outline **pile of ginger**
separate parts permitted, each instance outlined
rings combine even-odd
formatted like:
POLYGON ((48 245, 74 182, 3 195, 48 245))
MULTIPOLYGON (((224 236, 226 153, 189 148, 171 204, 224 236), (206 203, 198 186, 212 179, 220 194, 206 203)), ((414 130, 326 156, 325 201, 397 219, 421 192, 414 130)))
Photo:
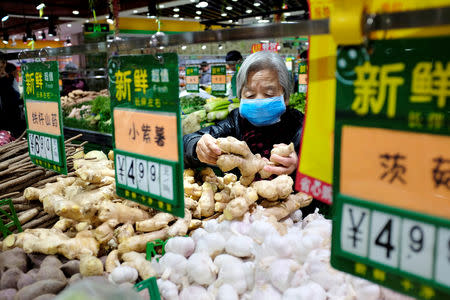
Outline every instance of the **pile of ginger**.
MULTIPOLYGON (((223 153, 216 163, 222 171, 226 172, 236 168, 240 169, 242 176, 239 180, 236 175, 229 173, 221 177, 216 175, 211 168, 204 168, 196 173, 191 169, 186 169, 183 176, 185 195, 185 218, 179 218, 119 197, 115 193, 114 165, 112 151, 108 156, 98 151, 92 151, 74 161, 74 176, 59 177, 57 182, 47 184, 41 189, 30 187, 24 191, 24 197, 29 201, 40 201, 48 214, 59 216, 59 221, 51 228, 28 229, 23 232, 8 236, 2 243, 3 250, 19 247, 28 253, 39 253, 51 255, 60 254, 69 259, 78 259, 96 264, 97 257, 108 255, 106 262, 106 271, 111 272, 121 261, 129 264, 137 269, 141 278, 145 279, 153 275, 146 266, 144 253, 147 243, 159 239, 163 240, 175 236, 183 236, 202 226, 203 221, 215 218, 222 220, 241 219, 247 211, 252 211, 258 204, 264 207, 263 213, 275 223, 310 203, 312 198, 302 193, 293 193, 293 179, 286 175, 281 175, 272 180, 252 181, 258 172, 262 178, 267 178, 272 174, 265 174, 263 169, 266 164, 274 164, 252 154, 245 142, 230 138, 218 138, 217 142, 223 153)), ((292 145, 274 148, 272 152, 286 157, 294 150, 292 145)))

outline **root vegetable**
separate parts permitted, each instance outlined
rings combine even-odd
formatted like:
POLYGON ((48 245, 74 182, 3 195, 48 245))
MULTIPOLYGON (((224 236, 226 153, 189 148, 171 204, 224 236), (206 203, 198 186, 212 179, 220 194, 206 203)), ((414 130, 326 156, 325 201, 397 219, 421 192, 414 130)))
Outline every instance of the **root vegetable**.
POLYGON ((169 227, 168 232, 168 236, 170 237, 179 236, 183 236, 187 234, 190 223, 192 218, 192 214, 189 210, 185 209, 185 214, 184 218, 179 218, 173 225, 169 227))
POLYGON ((306 194, 299 192, 300 193, 289 195, 286 201, 282 202, 278 205, 274 207, 269 208, 264 211, 264 215, 268 216, 273 215, 278 221, 288 216, 295 211, 310 204, 312 200, 312 197, 306 194))
POLYGON ((213 215, 214 213, 214 189, 212 184, 207 182, 204 182, 202 186, 202 194, 198 202, 198 204, 200 208, 200 212, 202 217, 209 217, 213 215))
POLYGON ((42 280, 34 283, 21 289, 15 296, 14 300, 31 300, 36 298, 41 295, 48 294, 56 294, 62 290, 67 283, 51 279, 50 279, 48 280, 42 280))
POLYGON ((136 223, 136 231, 141 232, 150 232, 159 230, 168 227, 168 225, 171 221, 175 220, 176 217, 171 214, 162 212, 161 213, 157 213, 156 215, 149 219, 137 222, 136 223))
POLYGON ((80 262, 80 271, 81 275, 85 277, 88 276, 98 276, 103 275, 103 265, 101 261, 97 257, 86 255, 85 255, 81 257, 80 262))
POLYGON ((5 289, 0 291, 0 299, 5 300, 14 300, 15 294, 16 296, 17 290, 15 289, 11 288, 9 289, 5 289))
POLYGON ((222 171, 227 172, 235 168, 239 169, 242 175, 240 179, 241 184, 246 186, 250 185, 253 181, 256 173, 260 172, 264 167, 266 163, 259 154, 254 155, 250 150, 244 141, 240 141, 233 137, 229 137, 225 138, 217 138, 217 144, 223 153, 229 153, 220 155, 217 161, 217 165, 222 171))
POLYGON ((169 252, 160 258, 159 262, 161 269, 162 273, 161 278, 164 279, 168 279, 176 284, 188 285, 187 271, 186 267, 187 265, 187 261, 185 257, 179 254, 171 253, 169 252))
POLYGON ((51 293, 47 294, 41 295, 34 299, 35 300, 52 300, 57 296, 54 294, 49 294, 51 293))
MULTIPOLYGON (((115 219, 119 223, 134 223, 145 220, 150 218, 149 213, 140 209, 136 208, 132 208, 125 205, 119 203, 115 203, 108 201, 103 201, 98 209, 99 213, 98 217, 100 221, 104 222, 111 219, 115 219)), ((111 192, 114 194, 114 191, 111 192)))
POLYGON ((248 211, 250 206, 258 200, 258 196, 255 189, 250 187, 249 188, 243 187, 237 182, 232 188, 232 197, 236 197, 228 203, 226 207, 223 212, 223 215, 226 220, 231 220, 242 216, 248 211))
POLYGON ((217 300, 238 300, 239 298, 239 296, 236 291, 231 285, 227 284, 223 284, 219 289, 217 295, 217 300))
POLYGON ((188 230, 191 231, 195 230, 201 227, 202 225, 202 221, 197 219, 192 219, 189 225, 189 226, 188 230))
POLYGON ((60 220, 56 222, 54 226, 52 228, 60 230, 61 232, 65 232, 67 230, 75 224, 75 221, 70 219, 65 218, 61 218, 60 220))
POLYGON ((15 249, 8 250, 1 252, 0 253, 0 270, 8 269, 13 268, 17 268, 24 272, 27 270, 27 256, 24 251, 20 248, 13 248, 15 249))
POLYGON ((287 289, 283 295, 283 300, 324 300, 327 298, 324 290, 321 286, 316 283, 312 282, 309 283, 300 287, 287 289))
POLYGON ((71 260, 62 265, 60 269, 64 273, 67 278, 69 278, 75 274, 79 273, 80 271, 80 261, 78 260, 71 260))
POLYGON ((114 229, 118 224, 117 220, 113 219, 112 219, 105 222, 94 230, 94 235, 97 240, 101 244, 105 244, 109 242, 114 236, 114 229))
POLYGON ((156 272, 153 268, 150 261, 146 260, 145 258, 145 254, 132 251, 122 255, 122 258, 124 262, 122 265, 131 267, 136 269, 137 270, 139 275, 143 280, 156 276, 156 272))
POLYGON ((270 201, 275 201, 281 199, 286 199, 292 192, 293 180, 290 176, 286 175, 281 175, 271 181, 267 180, 263 180, 254 182, 251 186, 257 190, 258 195, 270 201))
POLYGON ((66 282, 66 278, 63 272, 58 268, 54 267, 44 266, 45 267, 41 267, 39 271, 36 275, 36 281, 38 281, 48 279, 54 279, 62 282, 66 282))
POLYGON ((117 240, 119 244, 123 242, 126 239, 134 235, 135 234, 133 226, 129 223, 128 223, 118 227, 114 230, 114 236, 116 240, 117 240))
POLYGON ((146 248, 146 244, 153 241, 157 239, 163 239, 161 240, 167 239, 168 235, 168 229, 167 228, 156 231, 139 235, 132 236, 126 239, 121 243, 119 244, 118 249, 120 253, 124 253, 132 251, 140 252, 144 252, 146 248))
POLYGON ((41 267, 45 267, 45 268, 49 267, 53 267, 58 268, 62 266, 62 262, 55 256, 51 255, 47 255, 43 260, 40 266, 41 267))
POLYGON ((105 268, 106 272, 111 273, 116 267, 120 266, 119 254, 118 250, 112 250, 108 255, 106 259, 105 266, 105 268))
POLYGON ((16 268, 11 268, 2 274, 0 281, 0 289, 6 289, 10 288, 17 289, 17 284, 18 280, 23 273, 20 269, 16 268))

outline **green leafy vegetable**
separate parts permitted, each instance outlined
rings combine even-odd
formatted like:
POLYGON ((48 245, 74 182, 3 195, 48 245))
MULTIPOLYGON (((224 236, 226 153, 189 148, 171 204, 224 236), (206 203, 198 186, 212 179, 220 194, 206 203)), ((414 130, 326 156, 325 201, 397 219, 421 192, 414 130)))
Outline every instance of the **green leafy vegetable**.
POLYGON ((303 113, 305 113, 306 100, 306 96, 305 93, 294 93, 290 95, 290 98, 288 106, 296 109, 303 113))

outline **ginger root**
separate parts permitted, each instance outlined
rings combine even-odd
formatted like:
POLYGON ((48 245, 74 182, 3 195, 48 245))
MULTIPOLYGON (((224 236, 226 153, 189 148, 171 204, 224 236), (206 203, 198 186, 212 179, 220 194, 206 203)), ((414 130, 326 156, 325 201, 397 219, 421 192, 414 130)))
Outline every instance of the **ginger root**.
POLYGON ((204 182, 202 186, 202 191, 203 189, 202 195, 199 200, 198 203, 199 208, 200 206, 200 213, 202 217, 209 217, 213 215, 214 213, 214 185, 208 182, 204 182))
POLYGON ((105 271, 109 273, 111 273, 116 267, 120 266, 119 253, 119 251, 117 250, 112 250, 108 255, 105 262, 105 271))
POLYGON ((292 213, 300 208, 308 206, 312 202, 312 197, 304 193, 300 192, 298 193, 289 195, 286 201, 282 202, 275 206, 264 210, 263 214, 267 216, 274 216, 278 221, 288 216, 292 213))
POLYGON ((60 254, 69 259, 81 258, 84 255, 92 255, 97 256, 99 249, 99 244, 90 232, 80 232, 73 238, 68 237, 58 229, 45 229, 40 228, 36 229, 28 229, 21 233, 9 235, 3 242, 3 250, 19 247, 23 249, 27 253, 33 253, 35 252, 50 255, 60 254))
POLYGON ((103 275, 103 265, 101 260, 96 257, 87 255, 85 255, 81 257, 80 262, 80 272, 82 276, 99 276, 103 275))
POLYGON ((125 262, 121 265, 123 265, 135 268, 138 272, 139 276, 144 280, 157 275, 156 271, 153 268, 150 261, 146 260, 145 255, 144 253, 140 253, 133 251, 130 252, 124 253, 122 256, 122 260, 125 262))
POLYGON ((286 199, 292 192, 293 180, 290 176, 286 175, 281 175, 270 181, 266 180, 257 181, 252 183, 251 187, 255 188, 259 196, 266 199, 270 201, 275 201, 281 199, 286 199))
POLYGON ((241 183, 237 183, 232 186, 231 192, 231 198, 235 198, 229 202, 223 211, 223 217, 227 220, 232 220, 240 217, 244 215, 248 211, 250 206, 258 200, 258 195, 255 189, 251 187, 245 187, 240 184, 241 183))
POLYGON ((253 155, 245 141, 240 141, 233 137, 230 136, 226 138, 218 138, 216 141, 219 147, 224 154, 220 155, 217 161, 217 165, 223 172, 227 172, 235 168, 239 169, 242 175, 240 179, 241 184, 248 186, 253 182, 256 173, 257 173, 263 169, 266 163, 259 154, 253 155))
POLYGON ((168 236, 170 237, 179 236, 183 236, 187 234, 192 218, 192 216, 191 212, 187 209, 185 209, 185 217, 183 218, 179 218, 168 230, 168 236))
POLYGON ((168 228, 165 228, 158 231, 156 231, 139 235, 135 235, 130 237, 126 239, 121 243, 119 244, 118 249, 120 253, 124 253, 132 251, 140 252, 144 252, 146 250, 146 246, 147 242, 151 242, 158 239, 162 240, 167 239, 168 235, 168 228))
POLYGON ((102 201, 98 208, 98 219, 103 222, 111 219, 115 219, 119 223, 126 223, 128 222, 133 223, 145 220, 150 218, 150 214, 146 211, 144 211, 138 208, 134 208, 120 203, 116 203, 109 201, 102 201))
POLYGON ((117 240, 119 244, 123 242, 126 239, 134 235, 135 233, 134 229, 132 224, 128 223, 118 227, 114 230, 114 236, 116 240, 117 240))
POLYGON ((137 222, 136 223, 136 231, 141 232, 150 232, 159 230, 168 227, 168 225, 171 221, 175 220, 176 217, 171 214, 162 212, 156 214, 156 215, 149 219, 137 222))

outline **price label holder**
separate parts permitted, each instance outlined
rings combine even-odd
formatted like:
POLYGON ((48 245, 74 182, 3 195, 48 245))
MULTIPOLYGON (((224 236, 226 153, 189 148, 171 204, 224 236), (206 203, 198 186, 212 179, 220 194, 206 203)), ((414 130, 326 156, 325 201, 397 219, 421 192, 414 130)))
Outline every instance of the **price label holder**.
POLYGON ((298 74, 298 89, 299 93, 306 93, 307 91, 307 85, 308 81, 307 80, 308 74, 307 66, 308 68, 307 61, 305 60, 303 60, 299 62, 298 67, 299 67, 298 74))
POLYGON ((199 91, 199 67, 197 66, 192 66, 190 67, 186 67, 185 73, 186 83, 186 91, 189 92, 194 93, 198 93, 199 91))
POLYGON ((211 68, 211 89, 212 95, 217 96, 224 96, 226 92, 226 66, 224 65, 213 65, 211 68))
POLYGON ((65 151, 59 85, 59 81, 58 62, 54 61, 37 62, 22 64, 22 74, 27 128, 29 153, 31 160, 34 164, 38 165, 61 174, 67 174, 67 165, 65 151))
POLYGON ((337 73, 334 175, 333 185, 335 204, 335 216, 333 223, 331 263, 333 267, 421 299, 449 299, 450 295, 450 116, 449 85, 450 63, 449 59, 450 37, 437 37, 397 40, 371 41, 370 52, 364 47, 339 47, 337 58, 337 73))
POLYGON ((183 164, 180 109, 178 94, 178 58, 175 52, 155 55, 112 56, 109 61, 109 88, 111 96, 111 106, 113 121, 113 145, 115 158, 116 184, 116 193, 120 196, 139 203, 180 217, 184 217, 183 164))

